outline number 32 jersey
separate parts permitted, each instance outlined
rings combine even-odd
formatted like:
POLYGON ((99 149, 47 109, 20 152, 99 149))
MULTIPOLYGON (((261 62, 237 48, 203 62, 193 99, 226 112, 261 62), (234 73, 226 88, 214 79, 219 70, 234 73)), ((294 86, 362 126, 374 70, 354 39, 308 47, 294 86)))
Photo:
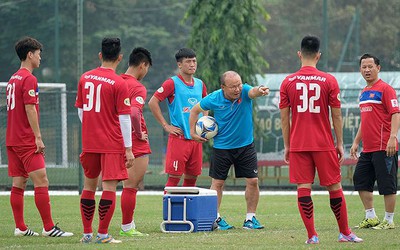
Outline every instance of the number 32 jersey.
POLYGON ((340 108, 340 90, 336 79, 330 74, 320 71, 312 66, 304 66, 297 72, 286 77, 282 83, 280 89, 280 100, 279 109, 290 107, 292 116, 291 119, 290 144, 290 151, 326 151, 335 149, 329 116, 329 107, 340 108))
POLYGON ((113 69, 99 67, 83 74, 79 81, 75 107, 83 109, 82 124, 82 151, 94 153, 124 153, 124 145, 118 116, 124 114, 130 114, 130 104, 127 86, 123 78, 117 75, 113 69))

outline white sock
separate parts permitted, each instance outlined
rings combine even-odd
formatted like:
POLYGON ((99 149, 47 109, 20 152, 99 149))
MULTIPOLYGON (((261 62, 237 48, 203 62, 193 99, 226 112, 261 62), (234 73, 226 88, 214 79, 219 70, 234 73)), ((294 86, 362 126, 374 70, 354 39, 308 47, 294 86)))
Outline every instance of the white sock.
POLYGON ((127 224, 123 224, 122 223, 121 228, 124 232, 126 232, 132 229, 133 227, 132 222, 127 224))
POLYGON ((373 218, 377 217, 375 212, 374 208, 370 208, 372 209, 366 209, 365 212, 365 217, 366 219, 373 218))
POLYGON ((219 211, 217 214, 217 219, 221 217, 219 211))
POLYGON ((384 219, 388 221, 389 224, 393 223, 394 213, 385 212, 385 218, 384 219))
POLYGON ((255 218, 255 213, 247 213, 246 216, 246 221, 249 220, 251 221, 254 215, 255 218))
POLYGON ((87 236, 93 237, 93 233, 85 233, 82 235, 87 236))

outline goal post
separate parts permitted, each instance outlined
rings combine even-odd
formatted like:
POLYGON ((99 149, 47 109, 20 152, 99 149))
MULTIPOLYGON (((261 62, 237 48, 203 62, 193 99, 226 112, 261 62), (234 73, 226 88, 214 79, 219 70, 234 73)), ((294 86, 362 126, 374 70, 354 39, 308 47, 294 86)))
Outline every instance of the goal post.
MULTIPOLYGON (((46 167, 68 167, 68 150, 67 105, 66 83, 38 83, 39 88, 40 122, 41 131, 46 148, 46 167)), ((0 167, 7 167, 7 157, 5 144, 5 140, 7 121, 7 103, 6 90, 7 82, 0 82, 0 142, 2 145, 0 148, 0 167)))

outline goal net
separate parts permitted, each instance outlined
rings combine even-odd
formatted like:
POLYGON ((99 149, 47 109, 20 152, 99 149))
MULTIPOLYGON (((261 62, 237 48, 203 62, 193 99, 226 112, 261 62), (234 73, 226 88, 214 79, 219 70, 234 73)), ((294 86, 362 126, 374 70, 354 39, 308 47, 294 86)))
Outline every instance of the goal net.
MULTIPOLYGON (((43 139, 46 149, 46 167, 68 167, 68 154, 67 131, 67 107, 66 84, 62 83, 39 83, 40 119, 40 126, 43 139)), ((5 139, 7 123, 7 105, 6 88, 7 82, 0 82, 0 153, 0 167, 7 167, 8 162, 5 143, 5 139)))

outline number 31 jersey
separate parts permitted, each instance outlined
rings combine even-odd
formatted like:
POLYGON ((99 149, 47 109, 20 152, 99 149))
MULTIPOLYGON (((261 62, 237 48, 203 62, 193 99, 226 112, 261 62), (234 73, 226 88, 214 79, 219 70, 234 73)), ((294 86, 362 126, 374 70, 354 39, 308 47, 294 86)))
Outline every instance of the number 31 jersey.
POLYGON ((124 149, 124 145, 118 116, 124 114, 130 114, 130 104, 128 91, 126 83, 121 77, 117 75, 113 69, 99 67, 83 74, 80 79, 78 85, 78 89, 75 107, 83 109, 82 124, 82 151, 96 153, 123 153, 124 149))
POLYGON ((324 151, 335 149, 329 116, 329 107, 340 108, 340 90, 336 79, 331 75, 310 66, 304 66, 297 72, 286 77, 282 83, 280 89, 280 100, 279 109, 290 107, 291 113, 290 151, 324 151))
POLYGON ((29 123, 25 108, 25 105, 35 105, 39 121, 39 96, 38 98, 39 90, 37 80, 35 76, 30 71, 25 68, 21 68, 14 74, 13 74, 8 83, 6 88, 7 102, 7 123, 6 142, 6 146, 30 146, 35 145, 35 136, 29 123))

